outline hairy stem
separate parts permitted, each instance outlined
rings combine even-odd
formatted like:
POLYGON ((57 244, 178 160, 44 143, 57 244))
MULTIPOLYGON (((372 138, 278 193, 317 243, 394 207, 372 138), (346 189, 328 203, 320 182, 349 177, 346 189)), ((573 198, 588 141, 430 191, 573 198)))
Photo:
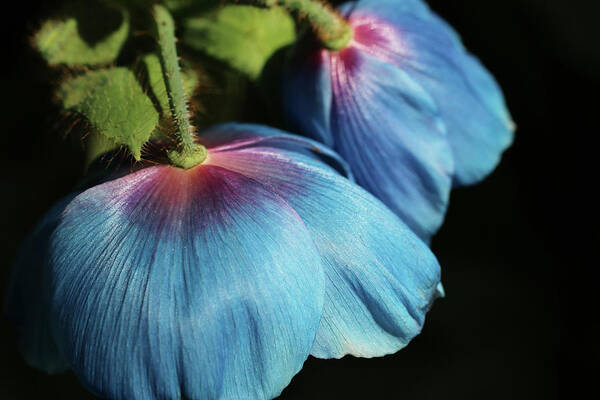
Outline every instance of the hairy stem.
POLYGON ((194 142, 194 133, 190 120, 179 66, 176 48, 175 28, 173 20, 168 10, 160 5, 154 5, 153 14, 156 25, 161 62, 172 114, 175 120, 178 136, 178 148, 169 152, 169 160, 177 166, 184 168, 190 168, 202 162, 206 157, 206 148, 194 142))

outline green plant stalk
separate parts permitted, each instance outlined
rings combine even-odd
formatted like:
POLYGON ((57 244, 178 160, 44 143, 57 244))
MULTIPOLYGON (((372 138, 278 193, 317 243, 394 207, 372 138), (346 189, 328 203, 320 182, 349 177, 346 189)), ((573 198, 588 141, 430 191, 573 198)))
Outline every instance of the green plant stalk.
POLYGON ((312 27, 315 34, 319 40, 327 49, 335 51, 343 49, 349 43, 353 36, 353 32, 347 21, 326 3, 319 0, 254 0, 255 3, 266 7, 271 7, 278 5, 288 10, 288 11, 297 13, 300 17, 305 17, 312 27))
POLYGON ((207 155, 206 148, 194 142, 194 134, 190 119, 179 66, 176 48, 175 28, 173 19, 167 9, 160 5, 153 5, 153 12, 158 38, 161 62, 171 110, 175 120, 178 134, 178 148, 168 153, 169 159, 176 166, 187 169, 196 166, 205 160, 207 155))

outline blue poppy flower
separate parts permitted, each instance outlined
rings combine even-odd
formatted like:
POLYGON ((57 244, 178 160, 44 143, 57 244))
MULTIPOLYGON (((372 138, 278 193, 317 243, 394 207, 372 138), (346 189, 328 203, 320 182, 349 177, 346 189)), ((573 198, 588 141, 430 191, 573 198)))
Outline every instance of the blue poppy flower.
POLYGON ((329 51, 314 43, 303 43, 297 47, 287 68, 284 83, 284 109, 291 129, 318 140, 335 149, 350 165, 358 183, 375 195, 399 215, 417 233, 426 240, 437 231, 443 220, 452 186, 472 184, 482 179, 495 168, 503 151, 510 145, 513 135, 513 126, 500 90, 493 78, 477 60, 465 50, 457 34, 420 0, 361 0, 343 4, 338 11, 347 18, 354 36, 346 47, 338 51, 329 51))
POLYGON ((15 322, 28 363, 53 373, 70 367, 89 390, 100 396, 113 399, 204 398, 218 399, 269 398, 276 397, 300 369, 310 353, 318 357, 340 357, 346 354, 368 357, 396 352, 422 330, 425 314, 438 293, 441 269, 428 247, 380 202, 321 160, 324 156, 334 163, 338 156, 317 143, 262 126, 229 124, 210 129, 200 139, 208 147, 207 161, 187 171, 165 165, 148 167, 71 195, 52 209, 29 238, 16 263, 6 305, 7 315, 15 322))

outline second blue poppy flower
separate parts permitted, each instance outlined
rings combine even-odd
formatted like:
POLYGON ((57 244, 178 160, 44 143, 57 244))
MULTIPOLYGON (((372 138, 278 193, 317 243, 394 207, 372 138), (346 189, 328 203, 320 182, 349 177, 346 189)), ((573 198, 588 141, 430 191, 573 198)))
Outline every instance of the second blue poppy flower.
POLYGON ((329 51, 307 41, 297 46, 287 69, 284 86, 284 107, 289 124, 293 130, 326 143, 343 156, 350 165, 358 183, 378 197, 398 214, 418 235, 427 241, 437 231, 443 220, 452 186, 476 183, 492 171, 498 163, 502 152, 512 143, 513 125, 500 90, 493 78, 480 62, 465 50, 457 34, 420 0, 362 0, 343 4, 338 11, 346 17, 353 31, 353 38, 345 48, 339 51, 329 51))

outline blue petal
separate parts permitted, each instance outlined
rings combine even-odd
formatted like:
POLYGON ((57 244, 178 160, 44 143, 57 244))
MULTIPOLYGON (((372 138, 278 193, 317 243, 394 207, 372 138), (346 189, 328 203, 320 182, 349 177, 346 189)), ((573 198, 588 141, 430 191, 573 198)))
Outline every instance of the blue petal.
POLYGON ((337 53, 333 53, 317 67, 306 64, 300 72, 291 73, 298 80, 305 80, 304 84, 299 83, 294 92, 288 83, 286 101, 291 108, 287 115, 291 124, 303 134, 322 141, 321 131, 327 131, 333 139, 335 149, 349 164, 357 182, 382 201, 396 213, 423 239, 428 241, 442 224, 447 206, 454 172, 452 153, 436 102, 423 87, 403 70, 355 48, 349 48, 337 53), (323 90, 320 98, 296 98, 301 86, 313 86, 317 84, 325 85, 329 91, 323 90), (315 126, 329 95, 330 90, 333 94, 326 116, 319 119, 321 128, 315 130, 315 126), (326 84, 320 77, 326 69, 331 76, 326 84))
POLYGON ((407 13, 424 17, 429 16, 430 10, 426 3, 421 0, 361 0, 359 1, 352 1, 344 3, 338 8, 342 15, 349 15, 357 8, 363 11, 371 13, 374 12, 381 12, 382 8, 385 9, 388 14, 407 14, 407 13))
POLYGON ((460 41, 459 35, 444 21, 433 13, 409 13, 401 11, 391 4, 383 4, 378 8, 368 7, 362 8, 362 0, 354 11, 352 18, 360 18, 364 15, 374 15, 382 21, 386 21, 397 29, 396 34, 409 50, 402 53, 389 52, 386 57, 389 62, 404 70, 428 92, 436 102, 447 131, 448 139, 453 152, 455 163, 455 184, 460 185, 473 184, 485 178, 498 164, 503 151, 512 143, 514 126, 506 106, 502 92, 489 72, 483 67, 479 61, 468 53, 460 41))
POLYGON ((328 147, 319 142, 303 137, 287 133, 277 129, 266 126, 260 126, 251 124, 229 123, 212 126, 200 134, 199 141, 210 149, 218 147, 218 151, 239 149, 245 147, 262 146, 266 146, 283 149, 287 149, 307 155, 319 160, 325 161, 332 165, 335 169, 350 179, 354 180, 352 172, 346 161, 328 147))
POLYGON ((334 91, 338 93, 333 99, 331 128, 336 140, 336 149, 350 164, 358 183, 373 194, 399 215, 404 222, 424 240, 428 240, 439 228, 443 221, 452 184, 453 162, 451 150, 448 145, 443 125, 439 119, 434 101, 417 83, 401 70, 365 54, 357 54, 352 62, 360 64, 352 67, 342 61, 334 63, 337 70, 334 74, 344 79, 333 79, 334 91), (354 67, 357 71, 348 71, 354 67))
POLYGON ((47 272, 48 268, 47 257, 47 247, 50 236, 58 223, 62 212, 75 195, 71 195, 57 203, 44 217, 25 241, 12 268, 11 276, 7 289, 4 313, 15 326, 20 350, 28 364, 49 373, 59 373, 68 369, 68 365, 61 356, 51 334, 48 316, 49 312, 49 297, 47 272))
POLYGON ((78 196, 66 209, 61 222, 51 239, 52 317, 54 334, 60 349, 85 386, 95 393, 111 399, 215 399, 272 398, 279 394, 301 367, 310 350, 319 322, 323 301, 324 281, 321 263, 309 233, 296 213, 280 198, 255 181, 218 167, 203 165, 187 171, 169 167, 152 167, 90 189, 78 196))
POLYGON ((330 129, 330 121, 332 97, 332 92, 329 63, 327 59, 327 53, 324 51, 314 52, 309 43, 301 41, 288 61, 287 66, 282 84, 282 88, 285 98, 282 105, 284 114, 292 132, 298 132, 315 139, 330 147, 334 147, 334 138, 330 129))
MULTIPOLYGON (((472 94, 474 101, 469 103, 465 100, 465 105, 460 110, 450 107, 442 110, 449 130, 453 129, 457 134, 449 135, 450 142, 453 152, 456 164, 455 185, 467 185, 476 183, 483 179, 493 171, 500 162, 502 154, 513 142, 515 125, 505 105, 501 90, 491 76, 474 57, 466 57, 462 61, 462 72, 468 89, 472 94), (458 112, 468 113, 468 104, 474 105, 478 103, 480 112, 479 119, 474 119, 467 125, 458 118, 458 112)), ((461 102, 467 96, 462 96, 456 100, 461 102)))
POLYGON ((440 270, 437 261, 427 246, 390 211, 370 194, 317 161, 298 153, 257 147, 228 152, 218 152, 211 155, 211 163, 239 172, 266 185, 276 192, 297 211, 312 234, 325 266, 326 279, 326 296, 321 324, 311 354, 323 358, 338 358, 348 354, 365 357, 381 356, 401 349, 421 330, 426 312, 439 293, 440 270))

